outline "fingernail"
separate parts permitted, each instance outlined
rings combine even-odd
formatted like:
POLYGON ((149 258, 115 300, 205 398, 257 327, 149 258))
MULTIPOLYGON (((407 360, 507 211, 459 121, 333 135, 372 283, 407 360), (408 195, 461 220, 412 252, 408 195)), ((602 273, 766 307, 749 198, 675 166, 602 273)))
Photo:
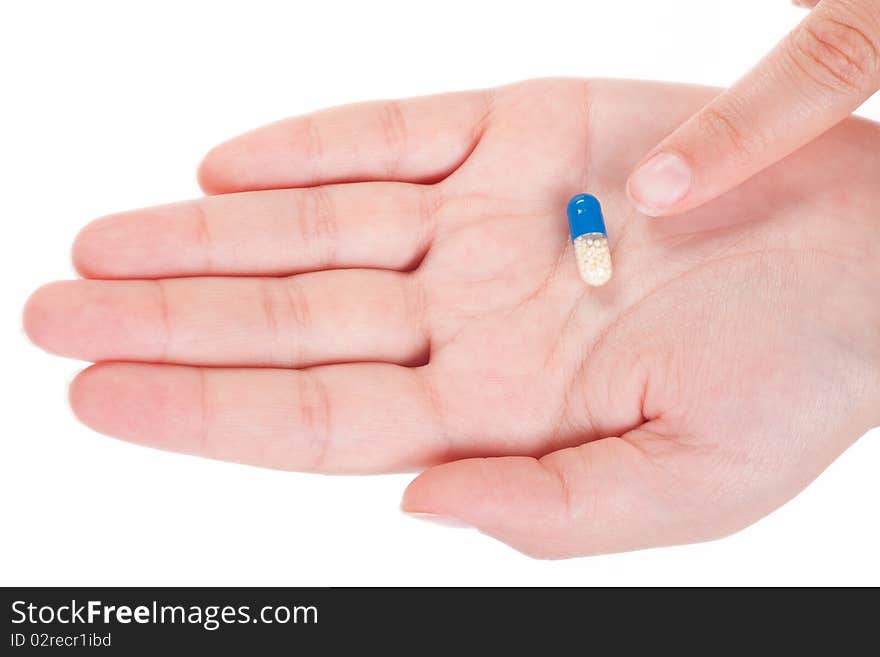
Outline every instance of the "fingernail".
POLYGON ((629 181, 628 192, 632 201, 642 213, 652 216, 659 214, 682 199, 690 189, 692 178, 691 170, 681 157, 672 153, 658 153, 643 164, 634 172, 629 181))
POLYGON ((409 516, 416 519, 428 521, 438 525, 455 528, 472 528, 472 525, 466 523, 458 518, 430 513, 403 511, 409 516))

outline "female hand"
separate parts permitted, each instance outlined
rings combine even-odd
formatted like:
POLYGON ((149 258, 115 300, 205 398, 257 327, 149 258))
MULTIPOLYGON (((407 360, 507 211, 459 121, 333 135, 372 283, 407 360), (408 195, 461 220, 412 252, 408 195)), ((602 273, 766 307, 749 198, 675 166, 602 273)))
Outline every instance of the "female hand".
POLYGON ((880 307, 877 298, 880 186, 880 126, 852 119, 706 209, 660 223, 642 221, 623 192, 626 173, 646 147, 714 95, 714 91, 648 83, 541 80, 494 90, 342 107, 268 126, 220 146, 207 156, 199 174, 208 198, 111 216, 86 227, 74 245, 74 261, 86 280, 51 283, 34 294, 25 312, 30 338, 51 352, 98 362, 73 381, 70 402, 83 422, 101 432, 150 446, 270 467, 324 473, 374 473, 429 468, 406 490, 403 509, 458 518, 534 556, 561 557, 709 539, 741 528, 791 498, 880 417, 880 307), (616 272, 603 288, 587 288, 576 273, 564 210, 569 197, 584 190, 603 199, 616 272))
MULTIPOLYGON (((804 0, 798 4, 816 7, 811 14, 748 74, 697 112, 654 147, 640 162, 628 182, 630 198, 642 213, 653 216, 672 215, 688 211, 712 200, 806 144, 842 120, 880 88, 880 0, 804 0)), ((819 166, 816 177, 823 175, 819 166)))

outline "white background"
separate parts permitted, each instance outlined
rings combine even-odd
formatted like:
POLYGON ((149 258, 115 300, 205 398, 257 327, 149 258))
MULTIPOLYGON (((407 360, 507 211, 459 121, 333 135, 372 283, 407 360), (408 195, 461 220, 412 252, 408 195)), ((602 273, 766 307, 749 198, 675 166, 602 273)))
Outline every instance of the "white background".
MULTIPOLYGON (((725 85, 736 79, 804 15, 785 0, 641 0, 494 2, 204 2, 5 2, 0 11, 0 207, 5 234, 0 247, 0 329, 4 370, 0 382, 0 585, 183 585, 542 584, 880 584, 879 432, 862 439, 797 499, 747 531, 715 543, 560 562, 533 561, 474 531, 441 527, 404 517, 397 504, 410 475, 344 478, 282 473, 154 451, 99 436, 77 423, 66 406, 66 383, 83 364, 50 356, 29 345, 21 329, 20 309, 30 291, 47 280, 73 277, 68 248, 79 226, 100 214, 199 195, 193 172, 202 154, 217 141, 268 121, 336 103, 488 86, 547 75, 648 78, 725 85)), ((880 120, 880 101, 875 97, 861 112, 880 120)))

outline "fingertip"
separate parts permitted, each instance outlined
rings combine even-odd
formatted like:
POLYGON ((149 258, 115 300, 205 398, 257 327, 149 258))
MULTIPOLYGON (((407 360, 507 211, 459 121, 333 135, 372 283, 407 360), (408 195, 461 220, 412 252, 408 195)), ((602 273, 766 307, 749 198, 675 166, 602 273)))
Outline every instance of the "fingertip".
POLYGON ((461 474, 468 472, 469 466, 461 467, 467 461, 459 461, 436 466, 422 473, 410 482, 403 494, 400 509, 411 518, 450 528, 479 528, 474 522, 471 505, 462 506, 458 499, 450 494, 450 488, 458 483, 465 488, 458 488, 459 492, 467 489, 467 481, 461 481, 461 474))
POLYGON ((142 427, 138 426, 143 415, 134 408, 128 365, 113 363, 97 363, 83 370, 76 375, 68 387, 68 402, 74 415, 82 424, 99 433, 128 440, 132 440, 141 434, 142 427))
POLYGON ((432 468, 420 474, 410 482, 403 494, 400 506, 401 511, 412 515, 427 514, 437 514, 434 498, 432 482, 437 476, 437 471, 445 466, 440 465, 432 468))
POLYGON ((411 515, 451 518, 462 524, 479 527, 486 497, 479 484, 478 472, 484 459, 475 458, 455 461, 435 466, 421 473, 407 487, 401 500, 401 510, 411 515))
POLYGON ((71 409, 79 421, 96 432, 138 444, 187 452, 192 451, 192 445, 198 441, 198 399, 195 391, 198 372, 190 368, 144 364, 107 362, 95 364, 80 372, 72 381, 68 390, 68 398, 71 409))
POLYGON ((626 192, 631 201, 641 214, 652 217, 666 216, 674 213, 691 191, 694 177, 690 166, 682 155, 672 152, 659 152, 638 165, 629 178, 626 185, 626 192))
POLYGON ((109 215, 94 220, 82 228, 74 239, 71 249, 71 258, 75 271, 84 278, 101 278, 102 274, 106 274, 106 260, 113 257, 119 245, 118 235, 119 215, 109 215))
POLYGON ((107 366, 100 364, 95 364, 77 373, 68 385, 68 403, 76 418, 85 425, 94 428, 94 403, 96 387, 95 383, 101 379, 96 377, 96 371, 100 375, 100 370, 107 366))
POLYGON ((641 203, 633 194, 631 187, 632 174, 627 181, 625 187, 625 191, 628 199, 634 208, 642 215, 653 218, 664 216, 663 212, 654 208, 651 208, 641 203))
POLYGON ((213 195, 284 187, 283 173, 276 170, 279 166, 286 167, 293 151, 275 132, 271 124, 242 134, 221 143, 210 150, 203 158, 197 169, 197 181, 202 190, 209 195, 213 195))
POLYGON ((400 509, 411 515, 449 525, 451 518, 455 525, 474 527, 532 558, 551 559, 573 556, 572 548, 559 537, 559 506, 554 487, 549 485, 546 472, 530 457, 468 458, 437 466, 426 471, 413 480, 404 493, 400 509))
POLYGON ((494 521, 498 510, 512 503, 533 503, 536 493, 543 492, 542 475, 534 466, 535 460, 529 457, 496 457, 492 458, 470 458, 438 465, 422 473, 411 482, 404 493, 401 508, 408 513, 428 513, 459 518, 475 526, 480 526, 494 521))
POLYGON ((223 193, 228 187, 228 183, 225 179, 224 175, 225 171, 223 164, 225 157, 226 141, 208 151, 202 159, 197 170, 197 181, 199 186, 206 195, 213 195, 223 193))
POLYGON ((44 310, 41 297, 42 291, 45 286, 41 286, 28 297, 22 311, 22 326, 26 336, 35 345, 40 346, 40 331, 43 320, 44 310))
POLYGON ((71 281, 57 281, 43 285, 30 295, 24 306, 22 316, 23 327, 26 335, 32 343, 44 350, 58 353, 55 348, 60 338, 67 329, 62 315, 57 312, 58 304, 68 298, 71 281))
POLYGON ((96 219, 84 227, 74 239, 71 256, 74 268, 84 279, 114 279, 151 278, 197 273, 203 264, 203 227, 197 201, 186 201, 117 213, 96 219))

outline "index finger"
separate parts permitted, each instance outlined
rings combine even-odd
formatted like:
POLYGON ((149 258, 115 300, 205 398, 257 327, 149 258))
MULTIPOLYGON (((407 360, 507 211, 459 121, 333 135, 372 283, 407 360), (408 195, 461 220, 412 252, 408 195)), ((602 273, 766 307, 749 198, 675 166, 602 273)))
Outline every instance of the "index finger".
POLYGON ((845 118, 880 86, 880 0, 847 1, 825 0, 754 69, 683 124, 644 157, 628 181, 628 193, 638 209, 649 217, 682 213, 710 201, 803 146, 845 118))

